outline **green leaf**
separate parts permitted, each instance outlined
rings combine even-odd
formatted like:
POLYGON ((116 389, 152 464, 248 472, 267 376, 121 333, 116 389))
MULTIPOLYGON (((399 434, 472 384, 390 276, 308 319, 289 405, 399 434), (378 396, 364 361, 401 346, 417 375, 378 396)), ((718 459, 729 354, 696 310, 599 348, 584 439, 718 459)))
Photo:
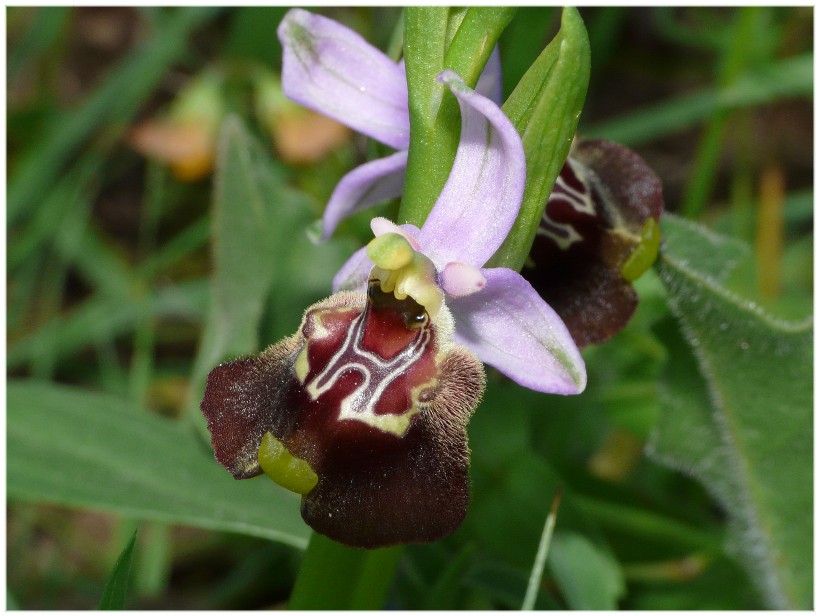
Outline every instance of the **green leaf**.
POLYGON ((67 29, 72 8, 69 6, 55 7, 39 7, 35 15, 32 23, 23 36, 9 51, 9 56, 7 72, 7 78, 10 83, 29 59, 42 53, 54 45, 67 29))
POLYGON ((731 272, 744 260, 750 257, 751 251, 747 244, 733 238, 715 233, 687 219, 664 213, 660 220, 664 255, 673 255, 676 261, 718 283, 724 283, 731 272))
POLYGON ((127 590, 137 532, 136 534, 136 530, 118 558, 106 582, 101 601, 99 605, 99 610, 124 610, 127 590))
POLYGON ((588 38, 582 19, 575 8, 566 8, 563 12, 560 30, 522 79, 503 106, 503 110, 521 135, 527 162, 526 186, 520 212, 510 233, 503 244, 489 262, 490 267, 508 267, 520 271, 528 255, 547 200, 568 153, 574 137, 588 86, 590 69, 590 50, 588 38))
POLYGON ((610 554, 602 550, 583 535, 575 532, 558 531, 552 539, 547 565, 571 610, 613 610, 617 608, 617 600, 625 593, 625 584, 619 564, 610 554))
POLYGON ((686 250, 677 255, 674 241, 664 245, 657 268, 667 291, 670 309, 678 320, 685 344, 673 333, 665 336, 669 349, 669 361, 662 384, 663 411, 650 448, 656 458, 699 479, 723 506, 731 521, 727 550, 737 555, 772 609, 807 609, 812 603, 812 438, 812 323, 791 323, 774 319, 753 304, 721 288, 715 276, 724 253, 715 251, 713 238, 705 231, 688 226, 686 250))
POLYGON ((264 479, 236 481, 214 461, 209 451, 189 428, 176 422, 151 414, 123 398, 57 385, 32 381, 10 381, 7 388, 7 490, 9 499, 57 504, 116 512, 131 517, 240 533, 274 540, 301 548, 307 544, 308 528, 299 517, 299 498, 264 479))
POLYGON ((219 152, 216 170, 212 222, 213 279, 212 313, 209 317, 206 333, 212 336, 213 360, 221 359, 222 355, 247 353, 258 349, 257 330, 265 299, 273 279, 273 250, 275 246, 271 233, 275 220, 275 212, 268 201, 281 189, 282 179, 274 177, 270 166, 265 166, 262 157, 257 151, 258 145, 252 141, 239 117, 231 116, 224 122, 219 145, 219 152))

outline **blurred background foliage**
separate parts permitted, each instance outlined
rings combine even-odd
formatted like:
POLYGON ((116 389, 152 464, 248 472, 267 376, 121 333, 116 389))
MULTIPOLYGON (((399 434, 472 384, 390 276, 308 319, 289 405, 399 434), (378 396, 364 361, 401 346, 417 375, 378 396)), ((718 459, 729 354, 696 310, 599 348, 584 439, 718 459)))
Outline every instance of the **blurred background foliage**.
MULTIPOLYGON (((234 488, 190 425, 208 369, 228 355, 253 352, 296 330, 304 307, 329 293, 332 274, 350 253, 368 239, 370 212, 346 220, 330 243, 315 248, 306 237, 341 175, 376 152, 375 145, 282 99, 278 84, 281 50, 274 31, 286 8, 7 8, 7 356, 9 411, 7 550, 9 606, 30 609, 95 608, 120 553, 138 527, 127 607, 175 609, 276 608, 287 604, 307 537, 294 500, 259 478, 252 488, 234 488), (247 320, 223 317, 238 310, 247 320)), ((726 503, 690 476, 660 464, 645 451, 656 440, 664 394, 695 385, 669 382, 669 368, 695 370, 689 349, 669 322, 665 288, 653 270, 637 282, 642 304, 628 327, 607 344, 585 350, 590 384, 582 397, 563 398, 526 391, 490 372, 487 394, 470 426, 473 498, 465 525, 446 541, 404 549, 388 600, 390 608, 520 608, 545 518, 558 484, 565 490, 537 608, 752 609, 769 606, 757 577, 726 544, 726 503)), ((581 9, 592 44, 592 76, 579 134, 612 139, 635 149, 662 178, 667 209, 745 244, 732 272, 719 272, 723 286, 780 319, 802 320, 813 311, 813 8, 595 8, 581 9)), ((557 30, 559 10, 522 7, 500 40, 506 95, 557 30)), ((348 25, 395 58, 400 53, 401 11, 393 8, 327 8, 319 11, 348 25)), ((384 204, 377 213, 393 215, 396 204, 384 204)))

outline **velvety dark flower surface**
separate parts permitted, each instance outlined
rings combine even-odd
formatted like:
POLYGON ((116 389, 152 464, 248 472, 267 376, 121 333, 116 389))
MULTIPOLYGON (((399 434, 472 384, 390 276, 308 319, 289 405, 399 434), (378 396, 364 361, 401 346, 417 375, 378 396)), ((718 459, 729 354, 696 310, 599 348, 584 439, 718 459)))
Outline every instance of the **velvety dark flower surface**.
POLYGON ((664 207, 661 184, 657 176, 635 152, 618 144, 597 139, 575 143, 549 198, 523 275, 564 321, 579 347, 604 342, 624 327, 636 309, 638 297, 631 283, 655 258, 659 240, 657 223, 664 207))
POLYGON ((316 530, 344 544, 369 548, 397 543, 433 541, 455 531, 465 515, 468 501, 468 453, 465 427, 481 395, 484 381, 482 365, 471 353, 453 344, 451 318, 443 307, 434 318, 412 298, 398 300, 374 282, 368 294, 339 293, 307 309, 299 332, 256 356, 222 364, 210 373, 201 407, 207 419, 217 460, 239 479, 256 476, 264 472, 286 487, 303 492, 302 517, 316 530), (267 434, 267 441, 282 443, 281 459, 268 459, 264 470, 259 461, 270 447, 260 447, 267 434), (292 475, 312 471, 318 479, 313 486, 292 475))

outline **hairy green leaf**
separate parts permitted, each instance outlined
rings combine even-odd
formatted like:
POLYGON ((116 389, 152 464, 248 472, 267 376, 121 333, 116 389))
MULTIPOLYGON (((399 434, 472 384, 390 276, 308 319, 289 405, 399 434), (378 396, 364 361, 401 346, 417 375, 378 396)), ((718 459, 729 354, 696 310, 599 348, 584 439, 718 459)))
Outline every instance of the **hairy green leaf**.
POLYGON ((678 321, 686 343, 674 342, 674 333, 665 335, 670 354, 661 392, 664 409, 650 448, 657 459, 698 478, 723 506, 732 521, 728 549, 740 559, 771 608, 807 609, 812 603, 812 359, 812 327, 810 322, 794 323, 775 320, 753 304, 722 289, 717 278, 720 260, 730 261, 731 255, 717 249, 708 232, 691 225, 674 229, 685 234, 684 243, 666 242, 657 270, 668 291, 668 304, 678 321))
POLYGON ((106 582, 105 586, 99 607, 100 610, 124 610, 127 590, 137 533, 135 531, 118 558, 106 582))
POLYGON ((664 255, 672 255, 675 261, 719 283, 725 282, 729 274, 745 259, 750 257, 751 251, 747 244, 736 239, 715 233, 687 219, 665 213, 660 220, 664 255))
POLYGON ((214 461, 210 453, 192 431, 179 423, 150 414, 125 399, 37 381, 10 381, 7 390, 7 490, 10 499, 34 502, 43 502, 115 512, 132 517, 241 533, 270 539, 303 548, 307 543, 308 529, 299 516, 298 498, 263 478, 238 482, 214 461))

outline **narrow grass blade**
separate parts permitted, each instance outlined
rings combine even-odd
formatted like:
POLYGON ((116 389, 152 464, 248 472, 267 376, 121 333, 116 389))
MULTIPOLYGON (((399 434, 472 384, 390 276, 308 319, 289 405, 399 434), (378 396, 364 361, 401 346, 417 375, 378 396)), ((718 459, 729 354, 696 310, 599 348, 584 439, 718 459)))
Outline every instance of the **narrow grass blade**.
POLYGON ((563 490, 559 487, 553 499, 550 511, 547 516, 533 566, 530 574, 529 581, 522 605, 520 610, 529 611, 533 610, 535 605, 553 533, 562 491, 563 490))
POLYGON ((102 598, 98 608, 101 610, 124 610, 133 554, 137 534, 135 531, 130 540, 123 550, 116 562, 105 585, 102 598))

